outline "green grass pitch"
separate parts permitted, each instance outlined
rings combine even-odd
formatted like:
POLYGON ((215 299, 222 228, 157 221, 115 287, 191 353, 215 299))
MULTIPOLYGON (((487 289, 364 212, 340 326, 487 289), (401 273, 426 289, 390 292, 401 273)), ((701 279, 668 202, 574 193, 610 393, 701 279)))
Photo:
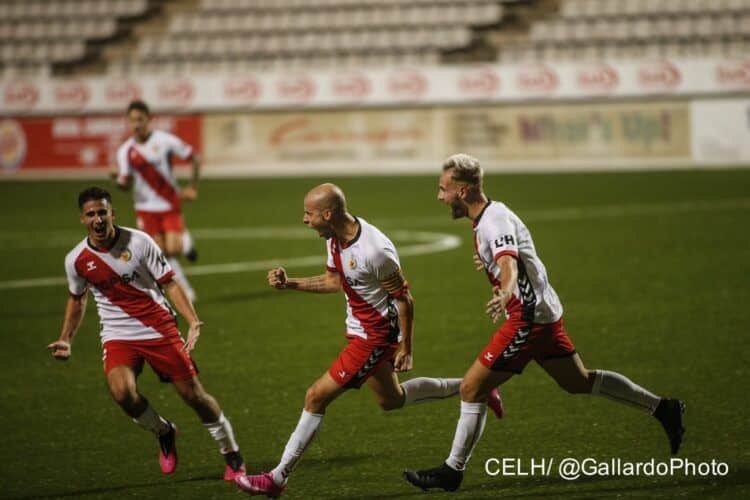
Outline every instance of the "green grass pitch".
MULTIPOLYGON (((658 393, 685 399, 687 435, 680 455, 695 462, 718 460, 730 465, 727 477, 588 477, 567 483, 558 477, 490 477, 483 470, 488 458, 561 459, 568 457, 640 461, 669 459, 667 440, 657 422, 642 413, 599 398, 567 395, 533 363, 503 387, 507 416, 502 422, 490 417, 457 498, 747 498, 750 491, 748 396, 750 356, 750 170, 552 175, 488 175, 486 193, 509 204, 528 225, 565 308, 566 326, 587 367, 616 370, 658 393)), ((244 494, 219 479, 224 466, 213 441, 169 385, 160 384, 148 367, 140 378, 140 388, 157 410, 180 425, 180 466, 170 478, 158 472, 156 440, 125 417, 109 397, 102 374, 97 315, 92 300, 68 363, 54 362, 44 347, 58 336, 67 291, 65 285, 8 288, 8 281, 63 276, 63 256, 85 234, 77 219, 76 194, 91 182, 0 183, 0 433, 0 498, 242 498, 244 494)), ((206 324, 194 355, 205 387, 216 397, 231 420, 251 472, 274 466, 299 416, 305 390, 329 365, 343 345, 344 297, 272 291, 265 283, 265 269, 230 273, 193 275, 192 281, 199 295, 198 312, 206 324)), ((402 265, 414 293, 416 310, 415 367, 409 376, 461 376, 495 330, 483 310, 491 292, 484 276, 473 270, 470 222, 450 220, 449 209, 436 201, 437 177, 333 178, 346 191, 351 211, 395 235, 399 249, 416 244, 408 233, 418 231, 459 236, 462 244, 451 250, 402 257, 402 265)), ((401 476, 402 469, 437 466, 447 455, 458 415, 457 399, 386 413, 379 410, 367 389, 346 394, 329 408, 323 427, 290 481, 287 499, 421 497, 401 476)), ((316 235, 278 229, 302 229, 302 199, 306 190, 327 178, 272 180, 204 180, 199 201, 186 207, 187 225, 196 233, 201 266, 320 256, 320 265, 287 266, 292 276, 320 274, 326 249, 316 235), (224 234, 208 231, 217 228, 234 229, 224 234)), ((129 194, 116 192, 117 222, 131 227, 135 221, 129 194)))

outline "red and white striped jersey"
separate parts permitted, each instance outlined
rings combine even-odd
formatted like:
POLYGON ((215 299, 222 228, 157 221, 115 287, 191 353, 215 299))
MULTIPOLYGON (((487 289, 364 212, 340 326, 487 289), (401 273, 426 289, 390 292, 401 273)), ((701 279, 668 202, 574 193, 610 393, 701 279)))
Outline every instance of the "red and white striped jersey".
POLYGON ((111 340, 145 340, 166 337, 179 336, 174 313, 159 286, 171 278, 174 273, 158 247, 150 236, 140 231, 124 227, 116 227, 117 235, 113 247, 105 252, 91 246, 86 237, 64 258, 69 291, 72 295, 80 296, 90 289, 95 299, 101 324, 101 343, 111 340))
POLYGON ((347 334, 382 343, 399 343, 401 339, 398 307, 395 300, 381 285, 381 281, 391 277, 400 270, 400 264, 395 245, 382 232, 359 217, 360 230, 354 239, 343 246, 334 237, 326 240, 327 252, 327 270, 340 274, 347 305, 347 317, 346 322, 347 334))
POLYGON ((154 129, 144 143, 138 143, 133 136, 120 146, 117 152, 117 159, 119 171, 118 183, 123 184, 127 183, 129 179, 133 177, 133 187, 136 210, 152 212, 165 212, 180 209, 178 186, 172 170, 172 154, 184 159, 189 159, 193 153, 192 147, 173 134, 154 129))
POLYGON ((489 201, 482 212, 474 222, 474 231, 475 249, 482 261, 491 284, 500 286, 500 270, 495 260, 503 255, 511 255, 517 259, 518 273, 517 285, 512 297, 506 306, 506 316, 520 313, 524 320, 542 324, 556 322, 562 315, 563 309, 557 294, 549 282, 545 267, 537 255, 530 232, 520 218, 504 204, 496 201, 489 201))

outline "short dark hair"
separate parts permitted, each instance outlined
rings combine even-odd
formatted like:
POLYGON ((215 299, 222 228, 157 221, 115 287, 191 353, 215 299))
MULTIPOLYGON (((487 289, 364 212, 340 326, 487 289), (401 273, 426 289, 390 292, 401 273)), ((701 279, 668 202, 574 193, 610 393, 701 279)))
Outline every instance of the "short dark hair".
POLYGON ((126 114, 129 114, 131 111, 136 110, 140 111, 144 113, 148 116, 151 116, 150 110, 147 104, 142 100, 134 100, 129 103, 126 114))
POLYGON ((112 201, 110 193, 104 189, 94 186, 92 186, 80 192, 78 197, 78 201, 79 211, 87 201, 106 199, 111 205, 112 201))

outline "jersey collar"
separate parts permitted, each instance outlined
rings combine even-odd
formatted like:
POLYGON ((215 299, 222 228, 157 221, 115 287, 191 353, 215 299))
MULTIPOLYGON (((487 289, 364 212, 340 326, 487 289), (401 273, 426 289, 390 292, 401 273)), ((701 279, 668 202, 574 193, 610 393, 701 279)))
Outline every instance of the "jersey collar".
POLYGON ((357 242, 361 235, 362 229, 362 225, 361 223, 356 216, 354 216, 354 220, 358 225, 358 230, 354 238, 350 241, 341 243, 341 249, 345 249, 351 246, 357 242))
POLYGON ((486 210, 492 202, 492 200, 488 198, 487 203, 486 203, 477 217, 473 222, 473 228, 476 228, 486 210))

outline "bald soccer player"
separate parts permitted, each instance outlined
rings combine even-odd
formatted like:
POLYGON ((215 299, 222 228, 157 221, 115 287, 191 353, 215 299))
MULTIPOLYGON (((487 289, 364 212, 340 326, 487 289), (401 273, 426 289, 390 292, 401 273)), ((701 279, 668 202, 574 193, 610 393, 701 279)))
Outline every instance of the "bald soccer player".
MULTIPOLYGON (((238 475, 235 480, 239 487, 252 495, 265 495, 272 498, 278 497, 284 490, 289 476, 319 429, 328 405, 349 389, 359 389, 366 381, 382 410, 394 410, 413 404, 439 400, 458 395, 461 378, 415 378, 400 384, 396 374, 412 369, 414 302, 401 268, 396 248, 389 238, 374 226, 348 212, 344 193, 334 184, 322 184, 312 189, 305 197, 303 223, 326 239, 327 265, 325 274, 307 278, 289 278, 283 267, 268 271, 268 283, 278 290, 297 290, 315 293, 344 292, 347 306, 346 335, 348 343, 327 371, 310 386, 306 393, 302 415, 285 448, 280 462, 273 470, 257 475, 238 475)), ((499 418, 503 410, 497 390, 488 397, 499 418)))

